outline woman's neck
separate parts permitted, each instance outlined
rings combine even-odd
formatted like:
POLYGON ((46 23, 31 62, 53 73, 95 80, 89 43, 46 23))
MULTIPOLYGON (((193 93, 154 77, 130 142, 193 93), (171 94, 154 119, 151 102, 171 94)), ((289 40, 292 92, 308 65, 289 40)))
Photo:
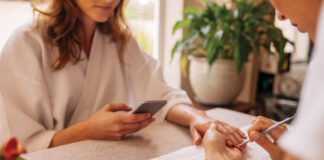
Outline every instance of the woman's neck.
POLYGON ((82 47, 88 58, 90 57, 90 55, 92 44, 93 39, 95 30, 96 28, 96 22, 89 17, 85 15, 82 20, 83 30, 84 28, 84 33, 80 33, 81 37, 81 43, 82 47))

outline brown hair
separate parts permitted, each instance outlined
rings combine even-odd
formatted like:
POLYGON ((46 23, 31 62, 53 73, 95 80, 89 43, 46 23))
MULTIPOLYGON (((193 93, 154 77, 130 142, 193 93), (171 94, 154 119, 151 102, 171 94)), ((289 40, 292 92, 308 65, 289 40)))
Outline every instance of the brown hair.
MULTIPOLYGON (((70 61, 74 64, 81 60, 81 50, 82 48, 80 38, 79 36, 83 29, 81 23, 81 16, 82 12, 77 5, 74 0, 52 0, 50 5, 47 11, 42 11, 37 8, 34 3, 31 3, 34 10, 34 16, 37 11, 39 13, 38 17, 36 21, 36 28, 45 26, 44 32, 46 39, 54 45, 58 47, 59 54, 52 64, 52 68, 55 70, 59 70, 63 68, 70 61)), ((120 2, 113 12, 106 23, 97 23, 97 27, 102 33, 107 35, 111 35, 112 41, 116 42, 118 47, 120 60, 122 61, 123 54, 128 41, 131 37, 128 25, 126 23, 123 11, 125 6, 125 0, 120 0, 120 2)))

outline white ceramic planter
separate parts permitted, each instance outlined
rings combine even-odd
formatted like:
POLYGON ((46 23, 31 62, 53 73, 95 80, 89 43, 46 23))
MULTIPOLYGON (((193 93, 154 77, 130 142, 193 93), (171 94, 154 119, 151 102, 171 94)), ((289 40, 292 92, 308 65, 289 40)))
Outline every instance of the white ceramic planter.
POLYGON ((246 67, 244 66, 240 74, 237 74, 235 65, 233 60, 228 60, 222 59, 216 60, 210 71, 209 66, 205 57, 195 57, 193 56, 189 59, 191 60, 190 71, 190 83, 193 90, 196 95, 196 97, 200 102, 208 104, 216 104, 214 105, 221 104, 229 104, 233 102, 242 90, 244 84, 246 67))

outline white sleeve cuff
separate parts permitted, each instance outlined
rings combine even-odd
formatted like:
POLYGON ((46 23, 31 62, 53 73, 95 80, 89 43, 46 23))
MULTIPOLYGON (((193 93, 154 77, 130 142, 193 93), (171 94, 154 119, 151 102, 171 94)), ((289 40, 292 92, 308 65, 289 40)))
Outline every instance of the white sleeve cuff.
POLYGON ((168 96, 167 95, 164 99, 168 101, 166 105, 158 112, 154 116, 156 119, 155 123, 159 123, 164 121, 168 113, 171 108, 178 104, 185 104, 192 105, 192 103, 188 96, 182 91, 177 91, 181 93, 179 94, 170 93, 168 96))
POLYGON ((48 130, 37 133, 30 138, 27 139, 24 144, 27 150, 27 152, 33 152, 38 151, 43 149, 47 149, 50 145, 51 142, 54 135, 57 131, 51 130, 48 130))

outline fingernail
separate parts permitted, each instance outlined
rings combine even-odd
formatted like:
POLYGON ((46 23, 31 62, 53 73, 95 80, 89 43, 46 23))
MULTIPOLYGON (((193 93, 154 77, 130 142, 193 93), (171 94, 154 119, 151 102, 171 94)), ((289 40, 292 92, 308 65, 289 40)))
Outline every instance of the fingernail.
POLYGON ((231 141, 227 141, 228 146, 233 146, 233 143, 231 141))
POLYGON ((261 137, 260 136, 257 132, 253 132, 251 133, 253 140, 257 140, 261 137))

